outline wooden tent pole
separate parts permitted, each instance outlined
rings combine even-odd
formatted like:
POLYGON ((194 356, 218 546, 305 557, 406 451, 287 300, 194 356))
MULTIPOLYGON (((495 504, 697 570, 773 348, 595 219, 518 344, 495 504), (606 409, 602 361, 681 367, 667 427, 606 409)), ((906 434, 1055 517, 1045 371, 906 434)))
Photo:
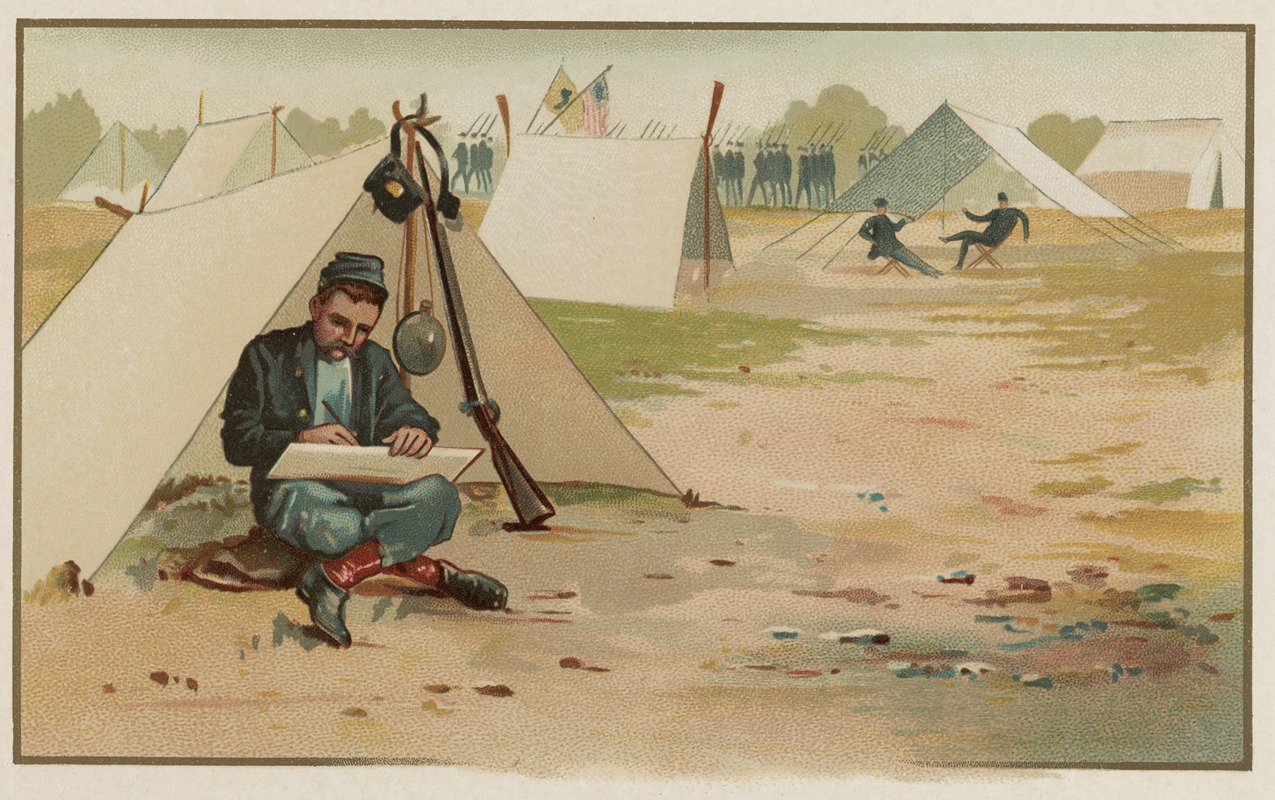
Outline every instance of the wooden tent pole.
POLYGON ((147 201, 149 192, 149 180, 145 180, 138 210, 138 213, 144 212, 147 201))
POLYGON ((272 109, 272 141, 270 175, 272 178, 276 172, 277 148, 277 118, 279 111, 283 109, 284 105, 275 105, 272 109))
POLYGON ((198 120, 197 124, 202 125, 204 120, 204 92, 202 89, 199 96, 198 115, 198 120))
POLYGON ((705 133, 703 137, 704 191, 704 258, 705 262, 704 277, 704 288, 706 304, 710 297, 711 246, 710 227, 710 217, 712 178, 712 166, 709 149, 716 117, 724 91, 724 84, 714 80, 714 85, 709 118, 705 133))
POLYGON ((510 113, 507 98, 504 94, 496 96, 497 104, 501 114, 506 134, 506 158, 509 158, 511 150, 510 121, 510 113))

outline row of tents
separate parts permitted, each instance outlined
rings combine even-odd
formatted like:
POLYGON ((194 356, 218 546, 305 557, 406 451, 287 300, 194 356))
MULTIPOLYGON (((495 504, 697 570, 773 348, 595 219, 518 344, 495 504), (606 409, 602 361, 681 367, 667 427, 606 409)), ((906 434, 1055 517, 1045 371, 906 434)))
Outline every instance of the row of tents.
MULTIPOLYGON (((637 139, 632 138, 513 136, 511 157, 483 222, 483 237, 524 295, 663 308, 704 295, 733 272, 733 258, 717 191, 704 192, 705 168, 700 139, 637 139)), ((1017 207, 1061 208, 1086 223, 1096 238, 1131 249, 1174 245, 1134 215, 1151 209, 1236 207, 1244 204, 1244 161, 1218 120, 1167 120, 1111 123, 1075 175, 1034 145, 1022 131, 944 103, 875 167, 834 200, 828 211, 845 214, 869 211, 876 196, 888 197, 893 210, 915 216, 931 211, 983 207, 999 191, 1007 192, 1017 207)), ((315 163, 274 115, 266 113, 197 126, 167 176, 153 177, 158 168, 129 130, 116 122, 62 193, 63 199, 89 201, 99 195, 122 205, 136 205, 144 180, 154 187, 146 208, 157 211, 230 192, 274 174, 286 173, 315 163)))
MULTIPOLYGON (((92 266, 22 349, 21 358, 21 565, 24 585, 71 557, 91 572, 106 558, 164 478, 236 472, 222 458, 218 432, 225 387, 243 346, 261 331, 302 323, 319 271, 339 250, 383 253, 394 294, 386 308, 398 308, 403 229, 376 213, 361 183, 387 149, 382 141, 317 164, 278 136, 266 114, 198 126, 144 211, 128 219, 92 266), (274 177, 260 165, 274 150, 274 177)), ((730 240, 715 189, 707 183, 701 139, 652 140, 519 136, 479 234, 466 224, 449 236, 487 386, 503 407, 501 428, 537 480, 551 482, 586 481, 676 493, 675 481, 645 451, 583 376, 524 298, 534 296, 667 308, 712 286, 734 269, 730 240)), ((945 205, 982 204, 999 189, 1013 193, 1019 206, 1044 205, 1068 210, 1109 240, 1156 240, 1130 213, 1038 150, 1021 131, 944 104, 878 166, 838 198, 833 208, 848 220, 884 194, 899 211, 918 214, 945 205)), ((1215 127, 1189 181, 1154 177, 1160 163, 1147 159, 1143 185, 1183 192, 1186 198, 1242 195, 1243 167, 1215 127)), ((459 411, 462 383, 451 361, 429 377, 411 379, 411 391, 441 420, 444 444, 485 447, 475 425, 459 411)), ((472 480, 496 479, 490 460, 466 474, 472 480)), ((427 298, 432 285, 422 273, 413 295, 427 298)), ((1116 160, 1096 148, 1090 159, 1102 167, 1116 160)), ((395 321, 386 319, 374 337, 385 343, 395 321)), ((1184 134, 1178 162, 1195 146, 1184 134)), ((430 263, 421 236, 416 261, 430 263)))
POLYGON ((99 196, 124 207, 138 207, 144 190, 148 187, 147 207, 156 209, 174 206, 236 190, 267 177, 312 165, 313 161, 275 114, 266 113, 197 125, 172 166, 166 172, 130 129, 117 120, 99 141, 59 195, 60 200, 92 202, 99 196))

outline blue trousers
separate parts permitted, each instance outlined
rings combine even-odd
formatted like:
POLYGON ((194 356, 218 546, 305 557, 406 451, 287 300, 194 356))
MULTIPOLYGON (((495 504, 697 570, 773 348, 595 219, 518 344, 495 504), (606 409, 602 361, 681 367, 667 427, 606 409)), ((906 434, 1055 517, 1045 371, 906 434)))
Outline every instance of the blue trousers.
POLYGON ((414 559, 429 548, 450 538, 460 513, 459 495, 455 485, 437 474, 403 486, 343 481, 289 480, 278 482, 268 498, 266 519, 260 521, 268 532, 292 546, 325 561, 340 557, 358 545, 371 541, 379 542, 383 567, 414 559))
POLYGON ((899 247, 887 254, 903 265, 913 269, 931 277, 938 277, 941 273, 918 256, 905 247, 899 247))
POLYGON ((991 236, 979 231, 965 230, 946 237, 946 241, 961 241, 961 248, 955 269, 961 269, 964 262, 971 243, 975 242, 990 246, 1001 244, 991 236))

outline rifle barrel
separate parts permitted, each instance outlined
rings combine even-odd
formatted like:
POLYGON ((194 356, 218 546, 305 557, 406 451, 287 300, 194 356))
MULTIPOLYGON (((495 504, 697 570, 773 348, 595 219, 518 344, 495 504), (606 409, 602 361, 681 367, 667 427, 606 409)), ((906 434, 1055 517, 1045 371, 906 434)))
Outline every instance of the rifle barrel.
MULTIPOLYGON (((493 464, 522 527, 533 528, 555 514, 553 505, 518 458, 499 430, 497 420, 483 382, 445 229, 438 224, 437 211, 431 191, 429 176, 419 143, 416 154, 420 168, 420 180, 425 190, 423 223, 431 239, 431 250, 439 276, 447 319, 454 344, 452 348, 466 401, 464 407, 470 408, 476 425, 490 447, 490 454, 493 464)), ((424 127, 417 128, 436 153, 441 153, 441 148, 431 133, 424 127)), ((440 195, 446 190, 440 186, 440 195)))

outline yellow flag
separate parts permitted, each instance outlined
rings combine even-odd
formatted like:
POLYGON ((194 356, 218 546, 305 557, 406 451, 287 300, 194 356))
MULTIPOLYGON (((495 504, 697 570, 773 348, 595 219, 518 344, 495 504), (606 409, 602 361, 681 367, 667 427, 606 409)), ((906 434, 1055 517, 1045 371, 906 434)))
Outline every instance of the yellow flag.
POLYGON ((558 116, 557 121, 567 133, 574 133, 582 129, 584 125, 583 105, 577 99, 577 88, 575 84, 560 67, 544 99, 545 109, 553 116, 558 116))

